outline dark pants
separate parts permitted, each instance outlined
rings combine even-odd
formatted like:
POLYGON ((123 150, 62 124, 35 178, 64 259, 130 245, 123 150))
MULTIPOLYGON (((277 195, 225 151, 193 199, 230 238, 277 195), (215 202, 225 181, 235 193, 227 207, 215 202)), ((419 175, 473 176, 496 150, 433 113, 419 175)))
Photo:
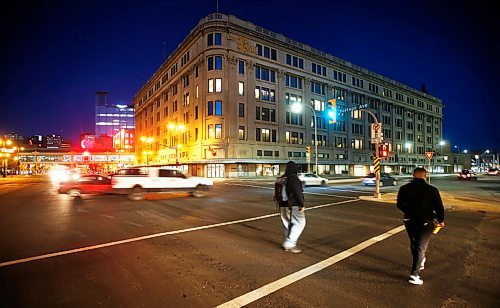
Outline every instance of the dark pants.
POLYGON ((411 220, 404 221, 404 222, 410 241, 410 247, 413 258, 411 273, 411 275, 419 275, 421 263, 425 257, 426 250, 430 240, 432 234, 433 228, 433 224, 430 222, 425 224, 421 223, 417 223, 411 220))

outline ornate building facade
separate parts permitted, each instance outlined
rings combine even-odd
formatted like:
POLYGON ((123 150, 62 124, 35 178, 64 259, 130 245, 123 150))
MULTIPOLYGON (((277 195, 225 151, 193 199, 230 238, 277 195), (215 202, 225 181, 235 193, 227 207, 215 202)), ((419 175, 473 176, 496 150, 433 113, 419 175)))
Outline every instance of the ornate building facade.
MULTIPOLYGON (((370 171, 375 150, 370 137, 370 124, 375 121, 365 112, 358 110, 341 113, 343 109, 361 105, 376 115, 382 127, 383 140, 388 146, 391 155, 381 163, 384 172, 408 172, 417 165, 427 165, 426 151, 437 151, 442 135, 442 101, 424 92, 417 90, 316 49, 233 16, 216 13, 203 18, 139 91, 134 98, 136 133, 136 155, 139 164, 178 165, 191 174, 218 177, 274 176, 283 171, 287 161, 294 160, 304 171, 310 167, 320 174, 339 174, 364 175, 370 171), (326 112, 328 101, 335 98, 337 103, 337 122, 330 125, 326 112), (291 107, 297 104, 304 106, 298 111, 291 107), (317 156, 318 169, 314 165, 317 156)), ((435 171, 447 164, 437 156, 435 171)))

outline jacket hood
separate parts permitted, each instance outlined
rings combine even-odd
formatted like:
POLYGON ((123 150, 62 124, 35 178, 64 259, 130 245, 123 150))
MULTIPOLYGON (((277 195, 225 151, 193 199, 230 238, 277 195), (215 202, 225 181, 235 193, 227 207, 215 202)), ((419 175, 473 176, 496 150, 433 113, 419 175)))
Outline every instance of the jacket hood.
POLYGON ((285 176, 288 176, 293 174, 297 174, 299 170, 298 165, 292 161, 289 161, 287 164, 285 172, 285 176))

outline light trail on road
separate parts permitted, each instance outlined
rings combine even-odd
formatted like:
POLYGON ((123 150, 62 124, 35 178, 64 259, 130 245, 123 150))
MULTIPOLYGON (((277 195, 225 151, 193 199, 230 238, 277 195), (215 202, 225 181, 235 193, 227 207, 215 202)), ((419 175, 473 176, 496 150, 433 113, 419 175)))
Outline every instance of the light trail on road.
MULTIPOLYGON (((226 222, 219 223, 202 226, 183 229, 158 233, 132 238, 111 242, 68 250, 19 259, 0 263, 0 268, 44 259, 72 254, 104 248, 141 241, 166 236, 173 235, 219 227, 237 224, 274 217, 279 215, 279 213, 274 213, 272 214, 264 215, 260 216, 226 222)), ((306 208, 306 210, 311 210, 331 206, 353 202, 360 201, 358 198, 354 200, 348 200, 314 206, 306 208)))

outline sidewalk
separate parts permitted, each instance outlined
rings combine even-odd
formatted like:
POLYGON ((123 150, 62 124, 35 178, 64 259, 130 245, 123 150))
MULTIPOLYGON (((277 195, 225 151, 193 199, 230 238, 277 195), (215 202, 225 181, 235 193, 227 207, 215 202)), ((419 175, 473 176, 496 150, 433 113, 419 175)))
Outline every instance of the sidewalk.
MULTIPOLYGON (((440 192, 440 193, 445 209, 465 209, 477 211, 483 211, 500 213, 500 203, 498 199, 494 197, 487 197, 472 193, 464 192, 460 192, 460 196, 450 192, 440 192)), ((396 204, 397 198, 397 193, 386 193, 381 195, 380 199, 376 198, 373 196, 360 196, 359 199, 367 201, 371 201, 396 204)))

